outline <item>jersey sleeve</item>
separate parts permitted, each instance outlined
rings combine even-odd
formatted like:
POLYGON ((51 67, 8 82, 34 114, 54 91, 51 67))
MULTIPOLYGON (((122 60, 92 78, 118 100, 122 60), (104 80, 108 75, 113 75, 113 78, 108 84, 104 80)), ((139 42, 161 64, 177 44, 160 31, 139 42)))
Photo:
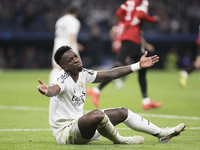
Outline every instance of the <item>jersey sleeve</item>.
POLYGON ((118 10, 117 10, 115 14, 119 19, 120 21, 124 22, 125 20, 126 12, 125 8, 126 8, 125 4, 122 4, 118 10))
POLYGON ((61 93, 64 89, 64 84, 65 80, 70 76, 62 70, 57 74, 57 76, 53 81, 51 85, 52 86, 57 84, 57 86, 58 84, 60 88, 60 92, 58 93, 61 93))
POLYGON ((140 10, 136 12, 136 17, 141 20, 144 21, 155 23, 157 22, 156 18, 155 18, 151 16, 149 16, 144 12, 140 10))
POLYGON ((200 45, 200 38, 197 38, 196 40, 196 44, 199 45, 200 45))
POLYGON ((97 71, 85 69, 84 67, 83 72, 85 76, 85 82, 88 84, 92 83, 96 78, 97 74, 97 71))

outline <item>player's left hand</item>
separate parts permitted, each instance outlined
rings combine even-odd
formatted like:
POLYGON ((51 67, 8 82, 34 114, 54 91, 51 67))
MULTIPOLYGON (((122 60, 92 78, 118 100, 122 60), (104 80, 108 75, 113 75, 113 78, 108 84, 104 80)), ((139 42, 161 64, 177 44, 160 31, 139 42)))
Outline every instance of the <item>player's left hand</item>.
POLYGON ((148 53, 146 50, 144 54, 141 58, 140 61, 140 66, 141 68, 145 68, 153 66, 155 63, 159 61, 159 57, 156 55, 150 57, 146 57, 148 53))

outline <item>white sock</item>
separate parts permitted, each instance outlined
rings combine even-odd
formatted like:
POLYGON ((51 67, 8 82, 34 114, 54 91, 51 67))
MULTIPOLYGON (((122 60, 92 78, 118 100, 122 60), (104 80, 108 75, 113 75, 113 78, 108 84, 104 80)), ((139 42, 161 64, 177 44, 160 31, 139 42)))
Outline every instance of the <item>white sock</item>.
POLYGON ((130 128, 137 131, 142 132, 156 136, 156 135, 160 133, 161 129, 162 128, 157 127, 157 126, 150 122, 138 115, 129 110, 128 111, 128 116, 126 120, 124 121, 124 125, 125 124, 130 128))
POLYGON ((96 87, 95 87, 92 89, 95 93, 100 94, 101 91, 96 87))
POLYGON ((184 78, 188 78, 188 73, 186 71, 182 71, 182 75, 184 78))
POLYGON ((144 98, 143 97, 142 104, 146 105, 150 103, 151 101, 152 100, 148 97, 144 98))
POLYGON ((112 141, 116 144, 118 144, 122 143, 122 142, 124 139, 124 137, 123 137, 118 133, 116 129, 110 121, 107 115, 105 113, 105 116, 101 123, 97 126, 97 129, 100 134, 105 137, 112 141))
POLYGON ((57 74, 57 73, 61 71, 61 69, 57 67, 54 67, 51 71, 49 75, 49 84, 50 86, 52 82, 57 74))

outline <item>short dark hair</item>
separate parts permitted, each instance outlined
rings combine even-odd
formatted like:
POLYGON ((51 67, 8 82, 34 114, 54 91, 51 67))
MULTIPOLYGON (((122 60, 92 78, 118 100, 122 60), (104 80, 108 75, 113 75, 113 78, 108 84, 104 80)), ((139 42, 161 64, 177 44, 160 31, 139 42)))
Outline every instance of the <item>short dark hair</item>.
POLYGON ((72 50, 72 48, 68 46, 62 46, 55 52, 54 57, 54 59, 59 66, 61 66, 60 62, 61 58, 62 55, 69 50, 72 50))
POLYGON ((68 6, 66 9, 66 13, 74 14, 78 14, 78 8, 75 6, 68 6))

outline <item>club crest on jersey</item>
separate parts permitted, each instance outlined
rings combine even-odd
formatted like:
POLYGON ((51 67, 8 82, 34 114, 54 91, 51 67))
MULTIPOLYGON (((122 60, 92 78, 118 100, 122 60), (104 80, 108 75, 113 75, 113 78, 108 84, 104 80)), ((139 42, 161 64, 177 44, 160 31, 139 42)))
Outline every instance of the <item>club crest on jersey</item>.
POLYGON ((79 81, 80 88, 81 87, 83 87, 83 85, 81 81, 79 81))

